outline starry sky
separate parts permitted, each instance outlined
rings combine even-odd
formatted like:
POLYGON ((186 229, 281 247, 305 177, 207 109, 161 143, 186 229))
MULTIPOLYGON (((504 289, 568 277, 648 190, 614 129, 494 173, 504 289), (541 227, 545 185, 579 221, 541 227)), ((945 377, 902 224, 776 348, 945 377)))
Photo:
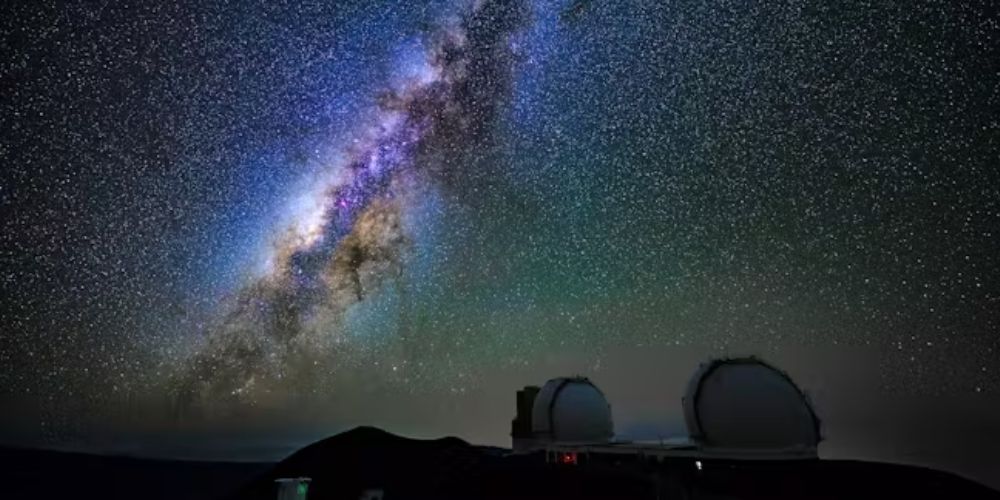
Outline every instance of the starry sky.
POLYGON ((4 427, 30 443, 102 443, 235 432, 289 444, 366 422, 417 435, 457 434, 479 442, 505 445, 515 388, 569 372, 586 374, 607 389, 620 433, 640 437, 676 430, 679 389, 698 362, 710 356, 757 354, 788 369, 831 417, 827 434, 839 454, 850 455, 911 410, 933 414, 932 422, 978 429, 1000 412, 1000 19, 988 3, 735 2, 539 0, 342 1, 332 2, 9 2, 0 7, 0 372, 4 427), (930 411, 944 404, 967 409, 962 412, 930 411))

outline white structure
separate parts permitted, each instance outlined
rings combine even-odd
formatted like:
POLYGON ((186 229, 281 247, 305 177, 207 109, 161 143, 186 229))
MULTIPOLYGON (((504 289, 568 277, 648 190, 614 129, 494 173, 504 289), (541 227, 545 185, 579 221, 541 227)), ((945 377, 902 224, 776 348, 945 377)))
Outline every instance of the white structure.
POLYGON ((296 478, 284 478, 276 479, 275 482, 277 485, 277 500, 306 500, 308 492, 308 486, 312 479, 305 477, 298 477, 296 478))
POLYGON ((548 380, 534 400, 532 412, 532 429, 536 440, 543 442, 582 443, 596 443, 609 442, 613 436, 613 425, 610 405, 601 391, 585 377, 571 377, 548 380))
POLYGON ((786 374, 755 358, 713 360, 701 365, 692 378, 683 401, 684 415, 691 439, 705 454, 736 455, 764 455, 790 458, 816 456, 817 445, 821 439, 819 421, 806 397, 786 374))
POLYGON ((691 459, 698 470, 712 459, 777 460, 817 458, 817 445, 821 439, 819 421, 808 399, 786 374, 755 358, 711 360, 701 365, 690 381, 683 402, 683 411, 690 435, 654 441, 613 441, 614 432, 610 406, 601 391, 584 377, 557 378, 550 380, 541 388, 528 386, 517 392, 517 416, 512 422, 512 444, 515 452, 545 451, 546 461, 567 464, 573 464, 611 458, 629 457, 644 460, 691 459))

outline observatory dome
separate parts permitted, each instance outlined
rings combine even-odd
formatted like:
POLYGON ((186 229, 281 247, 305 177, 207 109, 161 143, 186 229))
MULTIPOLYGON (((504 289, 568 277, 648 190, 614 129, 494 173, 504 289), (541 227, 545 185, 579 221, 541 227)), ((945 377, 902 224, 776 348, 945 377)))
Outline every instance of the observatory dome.
POLYGON ((740 358, 711 361, 702 365, 691 379, 683 402, 685 418, 691 437, 707 448, 728 449, 744 449, 758 451, 796 451, 814 454, 820 438, 819 422, 807 398, 786 374, 755 358, 740 358))
POLYGON ((610 406, 602 392, 585 377, 573 377, 571 378, 556 378, 548 381, 541 389, 534 401, 532 411, 532 429, 538 439, 561 442, 607 442, 613 437, 613 426, 610 406))

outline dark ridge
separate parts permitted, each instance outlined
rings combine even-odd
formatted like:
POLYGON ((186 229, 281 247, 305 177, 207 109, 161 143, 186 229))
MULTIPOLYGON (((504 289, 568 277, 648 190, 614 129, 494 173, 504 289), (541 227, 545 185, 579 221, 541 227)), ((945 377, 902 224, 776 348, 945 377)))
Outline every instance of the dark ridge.
POLYGON ((307 446, 294 453, 281 462, 281 464, 302 461, 306 461, 319 455, 334 452, 338 453, 360 447, 393 447, 404 446, 417 447, 421 446, 436 447, 455 447, 474 448, 474 446, 459 438, 452 436, 434 439, 417 439, 400 436, 372 426, 361 426, 321 440, 307 446))
POLYGON ((460 475, 476 468, 488 456, 483 450, 455 437, 426 440, 401 437, 373 427, 360 427, 322 440, 298 451, 276 465, 267 479, 246 491, 250 498, 274 498, 273 480, 282 477, 311 477, 310 498, 346 498, 353 494, 354 498, 366 489, 378 488, 402 491, 436 489, 460 475))

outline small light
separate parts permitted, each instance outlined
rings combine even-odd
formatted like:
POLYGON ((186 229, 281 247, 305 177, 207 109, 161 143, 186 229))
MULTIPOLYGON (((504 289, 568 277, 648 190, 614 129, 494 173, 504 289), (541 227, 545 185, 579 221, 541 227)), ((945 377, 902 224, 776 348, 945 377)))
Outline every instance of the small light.
POLYGON ((699 460, 695 462, 695 463, 697 470, 701 471, 703 468, 702 462, 699 460))

